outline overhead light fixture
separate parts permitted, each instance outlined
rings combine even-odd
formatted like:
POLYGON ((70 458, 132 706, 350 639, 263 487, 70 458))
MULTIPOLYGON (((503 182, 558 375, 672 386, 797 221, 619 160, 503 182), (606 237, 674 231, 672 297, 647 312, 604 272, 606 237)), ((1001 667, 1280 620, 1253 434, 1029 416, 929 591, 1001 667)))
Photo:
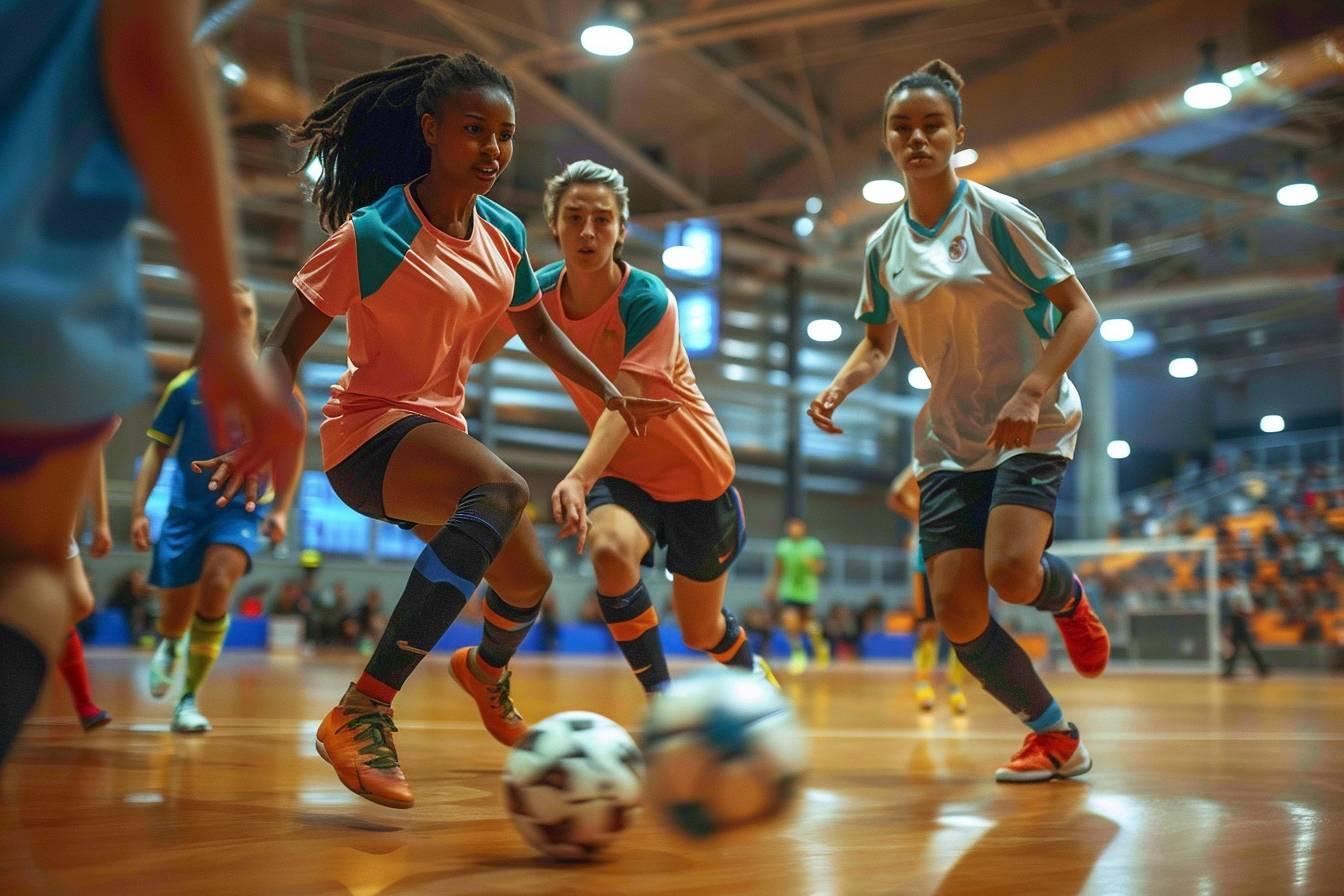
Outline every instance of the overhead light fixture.
POLYGON ((315 157, 304 167, 304 172, 309 181, 315 183, 321 178, 324 171, 323 165, 319 157, 315 157))
POLYGON ((965 148, 954 153, 951 159, 954 168, 960 168, 969 166, 977 162, 979 157, 978 151, 972 148, 965 148))
POLYGON ((662 257, 665 267, 674 271, 696 271, 705 265, 706 261, 704 252, 696 247, 684 245, 671 246, 664 250, 662 257))
POLYGON ((818 196, 812 196, 807 199, 805 203, 805 210, 810 214, 814 215, 819 213, 823 207, 823 200, 818 196))
POLYGON ((927 390, 931 388, 931 382, 925 370, 921 367, 915 367, 908 372, 907 379, 910 386, 918 390, 927 390))
POLYGON ((1276 197, 1280 205, 1291 207, 1304 206, 1315 202, 1319 197, 1319 192, 1316 186, 1309 178, 1306 173, 1304 154, 1298 153, 1295 159, 1289 181, 1278 189, 1276 197))
POLYGON ((247 72, 242 66, 232 61, 226 61, 220 67, 220 73, 223 78, 235 87, 242 86, 247 80, 247 72))
POLYGON ((612 4, 608 2, 603 4, 598 16, 588 23, 580 35, 580 45, 591 54, 603 57, 617 57, 625 55, 630 52, 634 45, 634 38, 623 20, 613 13, 612 4))
POLYGON ((1198 365, 1195 359, 1188 357, 1180 357, 1172 359, 1169 363, 1168 370, 1171 377, 1182 379, 1194 377, 1198 372, 1198 365))
POLYGON ((1260 428, 1263 433, 1278 433, 1284 431, 1285 427, 1285 423, 1284 418, 1280 415, 1273 414, 1263 416, 1260 421, 1260 428))
POLYGON ((1131 453, 1131 446, 1126 440, 1111 440, 1107 446, 1107 455, 1112 459, 1120 460, 1129 457, 1131 453))
POLYGON ((863 198, 869 202, 875 204, 883 205, 899 203, 905 198, 906 193, 903 184, 898 181, 884 178, 877 178, 866 183, 862 189, 863 198))
POLYGON ((1231 89, 1223 81, 1215 66, 1214 56, 1218 47, 1215 41, 1206 41, 1199 46, 1203 59, 1196 81, 1184 91, 1184 100, 1187 105, 1195 109, 1206 110, 1219 108, 1229 103, 1231 99, 1231 89))
POLYGON ((800 238, 805 238, 813 233, 816 224, 810 216, 801 216, 794 221, 793 230, 796 236, 800 238))
POLYGON ((807 336, 815 342, 828 343, 837 341, 843 333, 840 323, 832 319, 814 319, 807 326, 807 336))
POLYGON ((1100 326, 1100 334, 1105 342, 1124 342, 1132 338, 1135 332, 1133 324, 1130 320, 1122 318, 1111 318, 1102 322, 1100 326))
POLYGON ((1245 83, 1246 78, 1241 69, 1234 69, 1223 73, 1220 77, 1221 82, 1230 89, 1234 89, 1245 83))

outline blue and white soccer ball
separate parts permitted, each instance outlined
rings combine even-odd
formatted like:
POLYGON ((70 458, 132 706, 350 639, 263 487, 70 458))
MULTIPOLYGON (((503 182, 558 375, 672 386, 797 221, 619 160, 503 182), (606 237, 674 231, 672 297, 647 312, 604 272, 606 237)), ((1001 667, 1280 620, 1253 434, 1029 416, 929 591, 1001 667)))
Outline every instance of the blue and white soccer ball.
POLYGON ((643 730, 643 748, 648 770, 646 794, 663 818, 683 833, 700 837, 777 816, 792 803, 807 765, 807 742, 787 700, 776 687, 748 673, 725 669, 712 669, 676 680, 652 701, 643 730))
POLYGON ((516 828, 530 845, 550 856, 563 859, 588 859, 610 844, 629 825, 641 802, 645 767, 639 750, 630 735, 614 721, 592 712, 572 711, 555 714, 532 726, 507 757, 503 776, 507 809, 516 828))

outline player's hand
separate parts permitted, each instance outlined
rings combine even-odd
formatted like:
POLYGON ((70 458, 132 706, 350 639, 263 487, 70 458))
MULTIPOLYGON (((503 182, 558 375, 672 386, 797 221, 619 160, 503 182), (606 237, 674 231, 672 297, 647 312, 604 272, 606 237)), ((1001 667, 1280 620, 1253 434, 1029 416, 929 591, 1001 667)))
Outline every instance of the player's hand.
POLYGON ((620 414, 633 436, 640 437, 646 435, 648 423, 651 419, 666 417, 680 409, 682 405, 678 400, 656 399, 619 395, 606 400, 606 409, 620 414))
POLYGON ((285 541, 287 534, 287 513, 279 510, 272 510, 263 521, 262 532, 269 540, 272 545, 280 545, 285 541))
POLYGON ((1038 424, 1041 399, 1018 390, 1004 406, 996 419, 995 426, 987 444, 1000 450, 1020 449, 1030 445, 1038 424))
POLYGON ((145 552, 149 550, 151 545, 150 538, 150 526, 147 517, 143 514, 139 514, 132 517, 130 531, 130 540, 134 551, 145 552))
POLYGON ((112 547, 113 541, 109 526, 106 522, 94 525, 89 553, 92 558, 101 558, 106 556, 112 547))
MULTIPOLYGON (((200 389, 215 445, 233 448, 231 466, 244 480, 250 475, 259 473, 273 463, 277 471, 290 468, 304 434, 301 411, 288 387, 256 363, 253 353, 243 337, 231 334, 216 339, 207 331, 203 336, 200 366, 200 389)), ((287 483, 277 482, 277 488, 282 489, 287 483)))
POLYGON ((577 553, 582 554, 585 546, 589 528, 589 520, 586 508, 587 487, 575 476, 566 476, 556 487, 552 496, 552 509, 554 521, 561 526, 558 537, 562 539, 577 534, 577 553))
POLYGON ((844 430, 833 423, 832 415, 848 395, 837 386, 832 385, 819 394, 810 404, 806 414, 819 429, 830 434, 842 434, 844 430))
POLYGON ((207 460, 195 460, 191 462, 192 470, 198 474, 213 470, 207 487, 211 492, 220 492, 215 504, 219 507, 226 507, 242 488, 245 498, 245 509, 249 512, 255 511, 258 498, 262 493, 262 482, 265 469, 247 473, 242 461, 249 446, 244 446, 207 460))

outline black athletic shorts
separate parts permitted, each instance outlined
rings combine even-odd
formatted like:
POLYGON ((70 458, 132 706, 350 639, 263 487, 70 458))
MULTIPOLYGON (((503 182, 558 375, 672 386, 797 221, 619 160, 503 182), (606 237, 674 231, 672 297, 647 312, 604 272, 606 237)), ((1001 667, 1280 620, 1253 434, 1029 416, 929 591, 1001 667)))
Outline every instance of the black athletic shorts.
POLYGON ((429 417, 411 415, 398 420, 374 435, 327 473, 332 488, 339 498, 350 507, 364 516, 393 523, 404 529, 412 529, 416 524, 387 516, 383 500, 383 482, 389 462, 399 443, 409 432, 421 425, 433 422, 429 417))
MULTIPOLYGON (((740 497, 736 489, 731 487, 717 499, 673 502, 659 501, 631 482, 613 477, 603 477, 594 484, 587 497, 587 508, 590 513, 598 507, 613 504, 629 511, 657 544, 667 546, 667 570, 698 582, 712 582, 729 569, 741 551, 746 539, 746 524, 740 497)), ((652 548, 641 561, 643 566, 653 566, 652 548)))
POLYGON ((932 598, 927 572, 913 572, 912 577, 912 607, 916 622, 930 622, 937 621, 932 598))
POLYGON ((785 609, 791 609, 798 613, 800 621, 805 625, 811 622, 815 616, 816 601, 802 601, 786 599, 780 599, 780 606, 785 609))
MULTIPOLYGON (((970 472, 939 471, 920 480, 920 503, 919 536, 925 559, 952 549, 983 549, 991 508, 1001 505, 1016 505, 1036 508, 1053 516, 1068 459, 1053 455, 1026 453, 1009 458, 994 469, 970 472)), ((1047 546, 1053 538, 1053 528, 1047 546)))

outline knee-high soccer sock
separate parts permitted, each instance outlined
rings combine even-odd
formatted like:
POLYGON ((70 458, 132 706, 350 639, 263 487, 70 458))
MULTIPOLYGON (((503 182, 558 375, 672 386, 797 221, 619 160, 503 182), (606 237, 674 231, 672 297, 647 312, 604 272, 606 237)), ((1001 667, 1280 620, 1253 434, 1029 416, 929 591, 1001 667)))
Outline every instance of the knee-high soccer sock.
POLYGON ((198 614, 194 616, 190 631, 187 658, 187 668, 184 683, 184 696, 196 694, 213 667, 221 651, 230 623, 230 618, 227 613, 218 619, 206 619, 198 614))
POLYGON ((46 658, 36 644, 17 630, 0 624, 0 719, 0 764, 2 764, 25 719, 39 696, 47 669, 46 658))
POLYGON ((1062 711, 1035 670, 1029 657, 1009 634, 991 617, 984 632, 969 642, 953 646, 965 667, 982 685, 987 692, 1007 708, 1034 731, 1065 730, 1062 711))
POLYGON ((1037 609, 1062 615, 1068 615, 1072 612, 1081 593, 1075 576, 1070 566, 1062 559, 1047 552, 1042 557, 1043 580, 1041 590, 1031 605, 1037 609))
POLYGON ((751 671, 754 667, 754 657, 749 645, 746 633, 735 616, 725 608, 722 612, 725 623, 725 633, 718 643, 707 650, 711 657, 722 664, 736 667, 751 671))
POLYGON ((477 653, 478 660, 499 669, 506 666, 532 627, 540 611, 542 601, 529 608, 520 608, 507 603, 491 588, 487 588, 483 604, 484 627, 482 640, 477 653))
POLYGON ((428 655, 461 611, 512 530, 522 510, 524 497, 516 487, 502 484, 486 484, 470 491, 461 498, 456 511, 420 554, 376 648, 354 689, 368 697, 389 704, 423 657, 428 655))
POLYGON ((658 616, 642 581, 623 595, 611 596, 599 594, 599 605, 604 621, 639 682, 648 694, 661 689, 671 680, 658 628, 658 616))
POLYGON ((82 643, 77 630, 72 627, 67 634, 65 648, 57 666, 67 685, 76 711, 81 718, 87 718, 98 713, 99 709, 93 701, 82 643))
POLYGON ((917 641, 913 653, 913 660, 917 682, 930 680, 937 656, 937 638, 924 638, 917 641))
POLYGON ((830 645, 824 634, 822 627, 817 620, 813 619, 807 623, 806 629, 813 649, 813 653, 820 666, 828 665, 830 658, 830 645))

